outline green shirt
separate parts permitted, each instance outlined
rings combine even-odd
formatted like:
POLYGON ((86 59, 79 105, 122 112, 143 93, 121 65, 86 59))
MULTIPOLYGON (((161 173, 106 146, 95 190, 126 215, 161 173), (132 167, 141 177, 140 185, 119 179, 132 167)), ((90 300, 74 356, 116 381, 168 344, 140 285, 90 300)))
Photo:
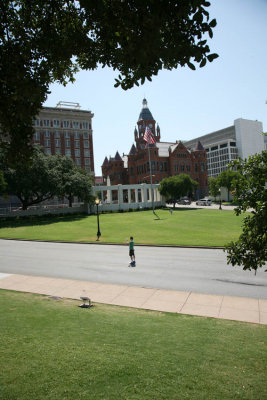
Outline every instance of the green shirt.
POLYGON ((130 250, 134 250, 134 241, 130 241, 129 244, 129 248, 130 250))

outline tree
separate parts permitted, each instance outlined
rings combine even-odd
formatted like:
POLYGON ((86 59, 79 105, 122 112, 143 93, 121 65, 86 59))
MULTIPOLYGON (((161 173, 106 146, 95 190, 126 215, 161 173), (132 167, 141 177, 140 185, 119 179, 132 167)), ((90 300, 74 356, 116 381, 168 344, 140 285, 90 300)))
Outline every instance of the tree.
POLYGON ((17 196, 22 203, 23 210, 26 210, 29 206, 37 204, 56 196, 61 197, 67 197, 69 201, 69 206, 72 207, 73 198, 76 196, 82 201, 90 203, 94 200, 91 192, 92 182, 92 177, 84 170, 76 165, 70 157, 63 157, 59 155, 53 156, 44 154, 43 150, 39 147, 34 147, 32 160, 29 164, 19 163, 17 169, 11 168, 6 168, 4 172, 5 179, 7 183, 7 192, 17 196))
POLYGON ((57 178, 55 173, 56 161, 55 157, 45 155, 39 147, 34 147, 31 163, 25 165, 23 162, 17 163, 17 168, 6 168, 4 171, 4 176, 7 183, 7 190, 8 194, 16 195, 21 201, 23 210, 26 210, 29 206, 34 205, 49 199, 56 195, 57 187, 57 178))
POLYGON ((230 192, 233 188, 233 183, 238 177, 239 173, 236 171, 229 169, 225 171, 222 171, 218 177, 217 178, 219 186, 220 187, 226 187, 228 192, 228 201, 230 200, 229 197, 230 192))
POLYGON ((0 116, 1 134, 10 141, 8 156, 9 162, 16 163, 18 157, 28 160, 31 153, 30 141, 33 134, 32 121, 39 111, 49 92, 49 85, 56 81, 64 84, 74 80, 74 74, 78 69, 93 70, 100 66, 108 66, 119 72, 115 85, 127 89, 149 80, 162 69, 172 70, 174 68, 187 66, 192 69, 196 69, 194 63, 204 68, 207 61, 211 62, 219 55, 211 54, 206 38, 207 34, 212 38, 216 20, 209 21, 209 14, 207 9, 211 4, 205 0, 142 0, 111 1, 103 0, 93 1, 77 0, 41 0, 37 1, 19 0, 15 1, 3 0, 0 7, 0 116))
POLYGON ((7 185, 4 179, 4 176, 3 171, 0 170, 0 195, 5 195, 6 193, 7 185))
POLYGON ((175 207, 176 200, 181 197, 193 192, 196 188, 198 185, 198 183, 192 179, 189 175, 185 174, 181 174, 173 176, 166 178, 164 178, 160 183, 159 190, 160 194, 166 197, 167 198, 171 198, 173 201, 173 207, 175 207))
POLYGON ((90 204, 93 200, 93 196, 91 192, 92 184, 92 177, 84 170, 76 165, 70 157, 63 157, 59 155, 55 157, 57 158, 56 169, 55 173, 57 177, 57 181, 58 183, 56 193, 58 196, 67 198, 69 202, 69 207, 72 207, 73 200, 76 195, 80 200, 90 204))
POLYGON ((232 167, 237 169, 239 175, 235 182, 235 195, 234 199, 238 205, 234 212, 238 215, 252 208, 252 212, 244 218, 243 227, 243 231, 238 240, 227 245, 225 249, 227 252, 227 261, 233 265, 243 265, 243 270, 255 270, 255 274, 259 267, 264 266, 267 260, 267 188, 266 184, 267 180, 267 152, 263 151, 261 154, 257 154, 244 160, 237 160, 232 163, 232 167))
POLYGON ((215 197, 215 200, 216 200, 216 197, 219 195, 220 191, 220 186, 217 178, 214 177, 210 177, 208 180, 209 191, 212 196, 215 197))

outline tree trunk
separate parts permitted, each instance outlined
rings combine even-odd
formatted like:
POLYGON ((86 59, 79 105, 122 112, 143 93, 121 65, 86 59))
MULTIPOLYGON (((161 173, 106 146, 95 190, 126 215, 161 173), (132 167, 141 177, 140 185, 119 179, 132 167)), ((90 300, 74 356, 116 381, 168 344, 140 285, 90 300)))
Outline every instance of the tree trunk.
POLYGON ((72 207, 73 199, 73 197, 71 196, 68 197, 69 203, 69 207, 72 207))

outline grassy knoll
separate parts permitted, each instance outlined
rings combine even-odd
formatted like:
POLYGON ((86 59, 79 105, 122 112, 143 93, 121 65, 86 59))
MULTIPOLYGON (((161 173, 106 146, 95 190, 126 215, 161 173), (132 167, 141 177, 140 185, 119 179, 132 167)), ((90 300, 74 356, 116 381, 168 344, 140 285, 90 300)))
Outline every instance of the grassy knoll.
POLYGON ((97 304, 90 310, 77 308, 78 302, 73 300, 66 300, 55 301, 43 296, 0 290, 0 329, 1 351, 0 363, 1 373, 0 398, 8 400, 60 400, 87 399, 128 400, 175 399, 220 400, 239 399, 262 400, 267 398, 266 373, 267 350, 266 341, 266 326, 222 320, 123 308, 97 304))
MULTIPOLYGON (((223 246, 231 240, 236 239, 241 232, 242 216, 236 217, 233 211, 219 210, 193 209, 177 209, 172 214, 167 210, 156 210, 161 220, 157 220, 151 211, 105 214, 100 214, 100 218, 101 242, 121 243, 125 243, 126 238, 133 234, 136 243, 148 244, 183 245, 188 246, 192 245, 201 246, 223 246)), ((49 240, 56 241, 60 240, 67 241, 79 241, 84 242, 96 240, 97 224, 96 216, 63 216, 65 217, 39 218, 34 218, 30 220, 6 221, 2 221, 0 227, 0 238, 9 238, 30 239, 49 240)))

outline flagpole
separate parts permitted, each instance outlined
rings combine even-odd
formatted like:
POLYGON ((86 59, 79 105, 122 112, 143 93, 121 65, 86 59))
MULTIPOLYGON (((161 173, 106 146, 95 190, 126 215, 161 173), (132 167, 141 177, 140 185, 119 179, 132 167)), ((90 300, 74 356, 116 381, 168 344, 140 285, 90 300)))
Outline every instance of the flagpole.
POLYGON ((150 179, 151 191, 151 195, 152 205, 153 213, 155 212, 154 209, 154 194, 152 186, 152 170, 151 165, 150 150, 149 143, 147 144, 148 148, 149 161, 150 173, 150 179))

